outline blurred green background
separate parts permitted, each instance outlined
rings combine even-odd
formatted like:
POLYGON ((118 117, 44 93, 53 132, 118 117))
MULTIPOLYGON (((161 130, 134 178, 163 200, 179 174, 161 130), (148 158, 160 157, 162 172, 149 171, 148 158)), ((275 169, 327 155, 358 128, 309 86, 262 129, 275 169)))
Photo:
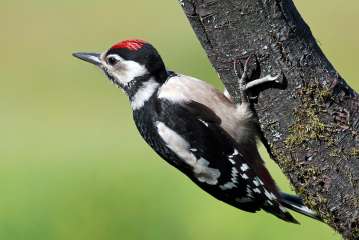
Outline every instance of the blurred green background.
MULTIPOLYGON (((251 214, 242 212, 213 199, 202 191, 176 170, 157 157, 141 138, 135 129, 127 99, 122 92, 111 84, 99 70, 72 57, 71 53, 75 51, 102 51, 118 40, 131 37, 137 37, 149 40, 158 48, 170 69, 209 80, 217 86, 222 87, 176 0, 141 1, 90 0, 86 1, 0 0, 0 94, 1 98, 0 105, 0 240, 107 239, 215 239, 267 239, 339 239, 338 235, 324 224, 296 215, 302 225, 287 224, 266 213, 251 214)), ((357 61, 359 36, 357 29, 359 6, 358 0, 330 0, 297 0, 296 3, 328 57, 343 76, 355 89, 359 90, 357 61)), ((290 191, 289 184, 270 160, 269 165, 283 189, 290 191)))

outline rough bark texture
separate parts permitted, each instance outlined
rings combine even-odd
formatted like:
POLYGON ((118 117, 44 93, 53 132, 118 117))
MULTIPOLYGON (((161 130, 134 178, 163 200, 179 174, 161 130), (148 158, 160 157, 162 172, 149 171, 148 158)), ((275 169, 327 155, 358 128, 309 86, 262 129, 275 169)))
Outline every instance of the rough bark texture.
POLYGON ((237 77, 233 69, 233 63, 237 61, 239 68, 250 55, 254 56, 250 68, 251 78, 282 72, 283 79, 287 83, 285 89, 267 89, 261 93, 255 106, 265 142, 274 159, 288 177, 296 190, 303 198, 308 206, 319 212, 325 222, 342 234, 345 239, 359 239, 359 106, 359 95, 348 86, 325 57, 291 0, 182 0, 180 3, 193 28, 221 79, 232 96, 239 100, 237 77))

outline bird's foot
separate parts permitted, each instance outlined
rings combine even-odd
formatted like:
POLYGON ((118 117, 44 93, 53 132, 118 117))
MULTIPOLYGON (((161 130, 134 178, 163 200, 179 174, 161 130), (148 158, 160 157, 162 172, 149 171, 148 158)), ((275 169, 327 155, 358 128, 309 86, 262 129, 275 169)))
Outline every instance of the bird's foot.
POLYGON ((235 61, 234 62, 234 71, 236 75, 237 75, 239 79, 238 81, 240 97, 242 103, 248 103, 249 101, 249 97, 247 93, 247 90, 262 86, 262 85, 270 83, 273 83, 277 85, 282 85, 283 83, 284 82, 280 81, 280 77, 282 74, 280 73, 274 76, 270 75, 267 75, 261 78, 250 81, 247 84, 247 74, 249 61, 251 57, 250 55, 245 62, 242 74, 240 78, 239 77, 237 69, 237 65, 235 61))

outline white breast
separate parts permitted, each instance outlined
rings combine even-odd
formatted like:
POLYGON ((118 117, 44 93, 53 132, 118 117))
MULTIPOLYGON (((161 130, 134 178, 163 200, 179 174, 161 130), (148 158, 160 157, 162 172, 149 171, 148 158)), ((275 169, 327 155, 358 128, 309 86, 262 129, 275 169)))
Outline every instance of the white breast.
POLYGON ((193 101, 203 104, 214 111, 217 116, 221 118, 221 127, 227 131, 237 142, 243 142, 254 141, 255 133, 253 127, 253 115, 249 108, 248 104, 244 104, 236 105, 222 93, 207 83, 192 77, 183 75, 179 75, 169 79, 159 90, 158 97, 164 99, 177 103, 183 103, 193 101))

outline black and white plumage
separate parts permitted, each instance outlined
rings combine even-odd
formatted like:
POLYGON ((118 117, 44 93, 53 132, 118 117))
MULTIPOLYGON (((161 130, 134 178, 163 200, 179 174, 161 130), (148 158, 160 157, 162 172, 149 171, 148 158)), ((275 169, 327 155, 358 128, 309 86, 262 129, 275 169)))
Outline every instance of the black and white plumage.
MULTIPOLYGON (((241 104, 236 104, 227 96, 201 80, 167 71, 159 54, 149 43, 139 40, 126 40, 118 43, 102 54, 90 53, 75 53, 74 56, 94 64, 101 68, 112 82, 124 90, 129 97, 136 126, 144 139, 162 158, 182 172, 201 188, 216 198, 235 207, 252 213, 262 209, 286 221, 298 223, 287 210, 288 208, 313 218, 320 219, 316 213, 304 206, 300 198, 280 192, 265 166, 258 152, 256 141, 258 126, 245 95, 241 104)), ((267 76, 244 84, 246 69, 239 83, 243 96, 249 87, 254 87, 264 82, 275 81, 276 77, 267 76)))

